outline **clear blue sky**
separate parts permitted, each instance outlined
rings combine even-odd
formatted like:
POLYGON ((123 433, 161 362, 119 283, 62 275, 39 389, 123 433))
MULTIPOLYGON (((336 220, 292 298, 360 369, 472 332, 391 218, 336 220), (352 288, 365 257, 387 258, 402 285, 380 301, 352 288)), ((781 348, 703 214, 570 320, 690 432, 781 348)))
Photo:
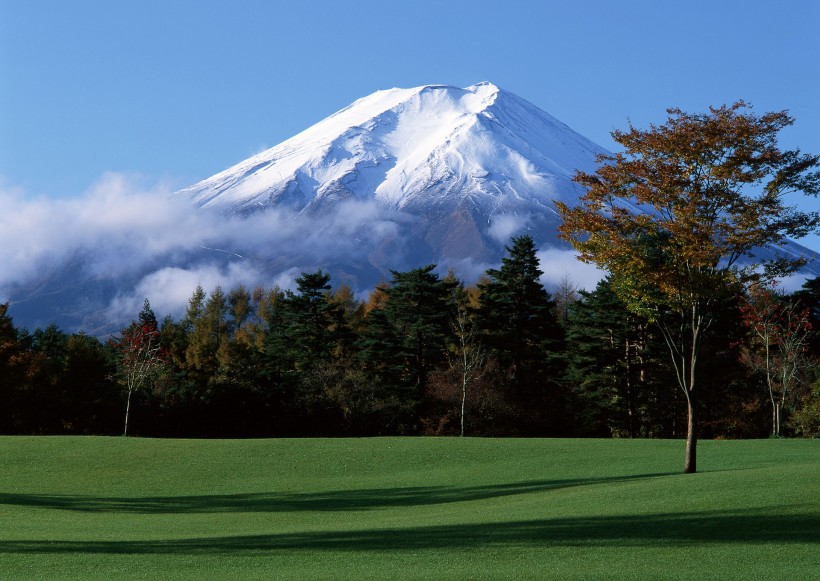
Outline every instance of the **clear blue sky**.
POLYGON ((744 98, 759 111, 789 109, 797 124, 783 133, 783 145, 820 153, 820 3, 815 0, 704 0, 667 2, 658 0, 511 0, 317 1, 59 0, 0 0, 0 183, 22 189, 31 196, 77 197, 107 171, 130 172, 183 187, 287 138, 355 100, 379 89, 437 83, 467 86, 486 79, 525 98, 605 147, 614 148, 608 133, 613 129, 664 121, 667 106, 694 111, 744 98))

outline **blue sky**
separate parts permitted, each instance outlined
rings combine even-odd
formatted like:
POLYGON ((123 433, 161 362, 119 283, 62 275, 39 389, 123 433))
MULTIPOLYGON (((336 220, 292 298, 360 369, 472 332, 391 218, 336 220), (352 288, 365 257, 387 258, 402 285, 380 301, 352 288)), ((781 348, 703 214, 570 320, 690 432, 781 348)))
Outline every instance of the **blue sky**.
MULTIPOLYGON (((107 172, 124 172, 182 187, 206 177, 287 138, 357 99, 379 89, 437 83, 467 86, 486 79, 534 103, 602 146, 614 148, 608 133, 613 129, 664 121, 667 106, 694 111, 744 98, 759 111, 789 109, 797 124, 783 132, 783 145, 820 153, 820 4, 814 0, 605 1, 427 0, 407 1, 192 1, 0 0, 0 183, 37 197, 62 198, 81 196, 107 172)), ((815 200, 806 207, 820 208, 815 200)))

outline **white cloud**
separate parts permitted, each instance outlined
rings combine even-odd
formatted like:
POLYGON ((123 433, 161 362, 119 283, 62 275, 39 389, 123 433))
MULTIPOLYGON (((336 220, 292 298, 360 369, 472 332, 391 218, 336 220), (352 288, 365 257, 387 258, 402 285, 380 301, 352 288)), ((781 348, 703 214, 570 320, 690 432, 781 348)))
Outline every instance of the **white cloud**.
POLYGON ((190 248, 202 235, 196 223, 192 224, 190 208, 170 197, 168 190, 162 187, 142 188, 134 178, 118 174, 107 174, 82 197, 70 199, 27 198, 18 191, 0 191, 0 203, 4 211, 0 214, 0 287, 21 282, 63 264, 69 259, 83 257, 83 269, 93 276, 117 276, 134 270, 171 251, 190 248))
POLYGON ((0 185, 0 295, 0 300, 20 294, 20 289, 39 288, 70 277, 110 281, 122 289, 108 305, 99 305, 112 318, 129 321, 142 307, 144 298, 149 298, 157 315, 179 314, 198 283, 207 291, 219 284, 228 289, 240 284, 293 288, 301 271, 293 266, 298 261, 307 270, 342 259, 352 259, 368 265, 367 255, 377 243, 397 236, 402 218, 386 213, 371 202, 352 201, 342 204, 330 219, 314 220, 308 212, 298 215, 288 211, 267 211, 244 216, 229 216, 192 207, 188 201, 173 196, 171 187, 163 184, 145 186, 137 176, 109 173, 96 182, 84 195, 69 199, 27 197, 21 189, 0 185))
POLYGON ((470 258, 453 260, 443 260, 438 269, 441 276, 446 275, 448 269, 452 269, 465 284, 469 285, 478 281, 486 272, 489 268, 498 268, 500 265, 476 261, 470 258))
POLYGON ((586 290, 593 290, 599 281, 605 277, 606 273, 593 265, 577 260, 578 253, 573 250, 566 250, 551 248, 542 250, 537 253, 540 263, 540 268, 544 273, 541 279, 546 288, 553 288, 561 282, 564 277, 568 277, 570 281, 579 287, 586 290))
POLYGON ((182 316, 190 298, 198 285, 208 292, 219 286, 227 291, 241 285, 251 288, 261 283, 263 277, 261 273, 243 262, 235 262, 223 267, 211 264, 197 266, 190 268, 168 267, 162 268, 143 277, 130 292, 120 292, 112 301, 107 309, 107 313, 110 319, 124 321, 135 317, 142 307, 145 297, 150 300, 153 311, 160 317, 168 315, 178 318, 182 316))
POLYGON ((488 234, 497 241, 504 244, 508 243, 513 236, 525 230, 530 221, 529 216, 521 216, 514 214, 505 214, 503 215, 496 215, 491 218, 491 222, 488 229, 488 234))
POLYGON ((794 274, 787 277, 782 278, 777 281, 779 285, 786 293, 792 293, 802 289, 804 283, 812 277, 805 274, 794 274))

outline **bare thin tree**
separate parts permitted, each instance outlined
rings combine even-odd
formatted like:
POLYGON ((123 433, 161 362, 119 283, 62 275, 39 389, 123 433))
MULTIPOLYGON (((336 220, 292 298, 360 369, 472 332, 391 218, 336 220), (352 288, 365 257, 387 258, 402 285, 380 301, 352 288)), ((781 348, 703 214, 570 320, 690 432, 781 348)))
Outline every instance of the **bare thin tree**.
POLYGON ((155 323, 133 323, 122 331, 120 339, 113 341, 115 348, 120 352, 121 362, 121 378, 127 392, 126 408, 123 435, 127 436, 132 396, 137 391, 142 388, 155 371, 163 364, 162 349, 159 338, 159 332, 155 323))
POLYGON ((453 351, 448 354, 450 368, 459 374, 461 385, 460 430, 460 436, 465 436, 465 420, 469 386, 483 374, 485 359, 485 351, 479 339, 477 326, 470 314, 466 299, 462 298, 457 300, 455 315, 451 322, 451 327, 456 340, 453 351))

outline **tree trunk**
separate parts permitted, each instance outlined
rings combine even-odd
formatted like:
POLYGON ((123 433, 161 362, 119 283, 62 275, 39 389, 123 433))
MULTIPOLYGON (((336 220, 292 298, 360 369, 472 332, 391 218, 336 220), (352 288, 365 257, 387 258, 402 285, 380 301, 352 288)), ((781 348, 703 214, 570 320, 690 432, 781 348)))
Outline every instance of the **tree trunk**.
POLYGON ((465 370, 462 376, 462 399, 461 403, 460 426, 460 436, 463 437, 464 436, 465 416, 465 412, 467 392, 467 381, 466 362, 465 364, 465 370))
POLYGON ((132 390, 129 390, 128 392, 126 409, 125 418, 124 431, 123 436, 127 438, 128 421, 129 419, 130 405, 132 390))
POLYGON ((687 436, 685 454, 685 458, 684 473, 696 473, 697 424, 696 406, 691 393, 687 399, 688 407, 688 421, 687 436))

